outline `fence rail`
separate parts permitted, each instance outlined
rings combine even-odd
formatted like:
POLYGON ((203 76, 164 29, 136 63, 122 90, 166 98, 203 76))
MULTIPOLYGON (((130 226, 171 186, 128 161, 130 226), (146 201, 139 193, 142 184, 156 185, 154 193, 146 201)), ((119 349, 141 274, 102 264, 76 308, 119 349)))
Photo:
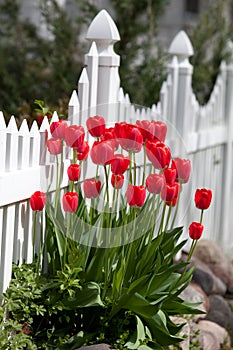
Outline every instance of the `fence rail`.
MULTIPOLYGON (((168 65, 168 76, 161 89, 160 102, 148 108, 131 105, 129 96, 120 87, 119 69, 120 58, 114 51, 113 44, 120 39, 117 27, 108 13, 103 9, 94 19, 87 32, 87 39, 91 42, 90 49, 85 58, 85 64, 78 83, 78 92, 73 91, 68 108, 68 118, 71 124, 84 124, 87 116, 99 114, 104 116, 109 126, 117 121, 124 121, 132 122, 138 119, 156 119, 167 121, 169 132, 167 141, 173 151, 173 155, 190 158, 193 170, 191 182, 184 191, 182 214, 178 219, 187 228, 188 223, 196 219, 198 214, 192 203, 195 187, 207 187, 213 189, 213 204, 204 217, 204 223, 206 227, 205 237, 215 240, 227 252, 232 252, 231 228, 233 227, 233 218, 230 205, 233 192, 232 170, 233 166, 233 44, 229 43, 232 54, 230 62, 222 62, 219 75, 208 103, 204 107, 199 104, 192 90, 192 78, 193 68, 188 59, 194 52, 190 41, 185 32, 178 33, 171 44, 169 51, 171 59, 168 65)), ((49 122, 46 117, 39 129, 35 121, 29 131, 25 120, 18 131, 14 116, 6 127, 2 112, 0 118, 0 273, 0 293, 6 289, 11 277, 11 263, 25 260, 30 262, 32 258, 31 238, 32 216, 28 199, 35 190, 45 190, 52 179, 54 170, 54 158, 45 151, 45 144, 49 135, 49 122)), ((67 186, 67 180, 64 175, 62 186, 67 186)), ((59 119, 55 111, 52 121, 59 119)), ((69 154, 65 161, 65 169, 69 162, 69 154)))

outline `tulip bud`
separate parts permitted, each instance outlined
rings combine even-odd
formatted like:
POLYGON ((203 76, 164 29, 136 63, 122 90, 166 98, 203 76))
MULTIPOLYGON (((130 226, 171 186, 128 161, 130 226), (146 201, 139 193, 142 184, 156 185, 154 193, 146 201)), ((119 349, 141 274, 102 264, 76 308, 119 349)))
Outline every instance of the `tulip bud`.
POLYGON ((76 211, 78 206, 78 194, 75 192, 67 192, 63 195, 62 202, 64 211, 67 212, 72 213, 76 211))
POLYGON ((189 227, 189 235, 191 239, 196 240, 200 239, 200 238, 202 235, 204 228, 204 226, 198 222, 192 222, 190 226, 189 227))
POLYGON ((208 209, 211 203, 212 197, 212 191, 204 188, 202 189, 197 189, 195 193, 195 204, 197 208, 203 210, 208 209))
POLYGON ((46 194, 44 192, 36 191, 30 198, 30 205, 32 210, 35 211, 42 211, 45 205, 46 201, 46 194))

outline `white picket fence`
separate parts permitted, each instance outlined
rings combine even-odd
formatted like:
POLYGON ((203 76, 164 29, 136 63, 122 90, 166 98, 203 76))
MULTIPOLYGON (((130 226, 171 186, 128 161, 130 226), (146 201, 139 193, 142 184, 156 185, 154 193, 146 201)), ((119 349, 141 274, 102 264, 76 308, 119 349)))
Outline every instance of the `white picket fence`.
MULTIPOLYGON (((91 43, 90 50, 85 58, 85 65, 78 83, 78 93, 73 91, 69 104, 68 115, 70 123, 85 125, 85 121, 88 116, 97 114, 105 117, 108 127, 118 121, 134 122, 138 119, 153 119, 165 121, 168 125, 168 134, 167 143, 171 148, 174 156, 189 158, 192 163, 192 177, 189 185, 184 185, 183 198, 178 223, 185 226, 185 235, 187 235, 187 227, 190 222, 199 219, 199 212, 194 206, 193 200, 195 189, 204 187, 213 189, 213 201, 211 207, 204 215, 205 237, 215 240, 228 253, 232 252, 233 246, 231 235, 233 220, 231 201, 233 194, 233 183, 232 179, 233 161, 232 145, 233 141, 233 44, 229 44, 232 54, 230 63, 222 62, 220 72, 209 101, 205 106, 200 106, 191 88, 193 68, 188 59, 193 53, 193 48, 185 32, 178 33, 171 44, 169 51, 171 58, 168 68, 167 80, 162 85, 160 102, 150 108, 134 106, 129 97, 120 87, 119 69, 120 57, 114 52, 113 45, 120 39, 117 27, 108 13, 103 9, 93 20, 87 32, 87 38, 91 43)), ((32 261, 32 246, 31 242, 32 214, 29 203, 30 195, 37 190, 46 190, 54 173, 54 159, 45 150, 45 142, 49 134, 49 124, 46 117, 40 128, 34 123, 30 131, 25 120, 18 131, 14 117, 12 117, 7 127, 2 114, 0 114, 0 293, 5 290, 10 281, 12 262, 32 261)), ((61 186, 66 186, 67 180, 65 175, 61 186)), ((57 114, 53 113, 53 120, 58 120, 57 114)), ((69 165, 69 156, 64 162, 69 165)))

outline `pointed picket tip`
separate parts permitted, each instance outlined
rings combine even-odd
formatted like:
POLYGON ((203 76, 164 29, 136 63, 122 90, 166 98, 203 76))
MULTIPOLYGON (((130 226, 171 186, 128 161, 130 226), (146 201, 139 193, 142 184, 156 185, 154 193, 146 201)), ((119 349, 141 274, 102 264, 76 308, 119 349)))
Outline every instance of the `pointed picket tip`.
POLYGON ((128 92, 125 96, 125 102, 126 104, 130 104, 131 103, 130 98, 128 92))
POLYGON ((119 90, 118 96, 118 100, 119 102, 124 101, 124 92, 122 86, 119 90))
POLYGON ((115 23, 112 18, 109 14, 105 9, 102 9, 96 16, 91 23, 88 29, 86 37, 87 40, 95 41, 98 40, 106 40, 112 42, 116 42, 120 40, 120 35, 115 23))
POLYGON ((77 107, 81 106, 80 105, 78 97, 76 90, 73 90, 68 106, 77 107))
POLYGON ((9 131, 16 132, 18 131, 18 129, 15 118, 14 116, 11 116, 9 123, 7 127, 8 132, 9 131))
POLYGON ((0 111, 0 130, 5 129, 6 129, 6 124, 4 116, 2 111, 0 111))
POLYGON ((231 63, 233 60, 233 42, 230 40, 228 40, 226 46, 226 50, 225 48, 226 53, 230 54, 229 55, 229 59, 228 59, 231 63))
POLYGON ((85 84, 89 84, 89 81, 87 72, 86 68, 83 68, 79 81, 79 83, 85 84))
POLYGON ((95 41, 93 41, 91 45, 90 49, 87 55, 90 56, 97 56, 98 58, 98 52, 97 47, 95 41))
POLYGON ((46 115, 43 119, 42 123, 39 130, 41 132, 43 132, 47 130, 48 132, 50 129, 50 125, 47 117, 46 115))
POLYGON ((54 111, 51 119, 50 124, 53 122, 55 122, 59 121, 59 119, 58 115, 56 111, 54 111))
POLYGON ((38 125, 36 120, 34 120, 30 130, 30 134, 33 135, 40 133, 39 132, 39 130, 38 125))
POLYGON ((174 38, 169 48, 168 53, 170 53, 172 55, 182 56, 187 58, 193 55, 194 53, 193 47, 189 38, 185 32, 185 31, 181 30, 183 31, 178 32, 176 36, 174 38))
POLYGON ((26 119, 24 119, 19 129, 19 135, 23 136, 24 135, 29 135, 29 131, 28 124, 26 119))

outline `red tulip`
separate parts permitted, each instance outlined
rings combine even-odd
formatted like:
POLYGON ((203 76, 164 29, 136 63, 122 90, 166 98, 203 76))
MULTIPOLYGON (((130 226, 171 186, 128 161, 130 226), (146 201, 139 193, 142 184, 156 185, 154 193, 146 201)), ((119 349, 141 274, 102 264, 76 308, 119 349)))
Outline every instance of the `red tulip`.
POLYGON ((87 141, 84 141, 83 146, 80 152, 80 149, 78 150, 77 159, 81 161, 86 160, 88 156, 89 150, 89 145, 87 141))
POLYGON ((161 192, 161 196, 162 200, 163 200, 167 202, 171 202, 176 198, 178 197, 179 191, 180 186, 179 183, 174 183, 173 185, 167 184, 164 186, 161 192))
POLYGON ((139 128, 140 131, 143 137, 143 141, 145 142, 147 140, 152 140, 154 137, 155 128, 153 123, 147 120, 141 120, 143 121, 138 120, 137 119, 136 124, 139 128))
POLYGON ((68 126, 65 130, 65 139, 67 146, 75 148, 79 151, 80 147, 82 148, 84 141, 85 132, 83 126, 73 125, 72 126, 68 126))
POLYGON ((127 190, 126 193, 126 198, 129 205, 132 206, 140 207, 144 204, 146 197, 146 189, 142 186, 129 185, 127 190))
POLYGON ((105 124, 105 120, 103 117, 99 116, 92 116, 94 117, 89 117, 86 122, 87 127, 90 134, 94 137, 99 137, 103 135, 104 135, 106 126, 105 124))
POLYGON ((72 213, 76 211, 78 206, 78 194, 75 192, 67 192, 63 195, 62 202, 64 211, 67 212, 72 213))
POLYGON ((129 167, 130 161, 129 157, 125 157, 124 155, 120 154, 116 154, 112 160, 111 163, 111 170, 113 174, 118 175, 123 174, 127 169, 129 167))
POLYGON ((35 211, 42 211, 45 205, 46 201, 46 194, 44 192, 36 191, 30 198, 30 205, 32 210, 35 211))
POLYGON ((200 238, 202 235, 204 228, 204 226, 198 222, 192 222, 189 227, 189 235, 191 239, 196 240, 200 239, 200 238))
POLYGON ((147 177, 146 182, 146 187, 149 192, 155 194, 159 194, 161 191, 164 185, 164 178, 162 174, 151 174, 147 177))
POLYGON ((98 182, 96 179, 92 178, 93 179, 88 179, 84 180, 83 186, 84 194, 86 198, 94 198, 98 197, 98 196, 100 192, 101 185, 101 181, 99 180, 98 182))
POLYGON ((51 123, 50 128, 51 133, 54 138, 64 139, 65 137, 65 131, 67 127, 68 126, 66 121, 62 120, 60 120, 51 123))
POLYGON ((208 209, 211 203, 212 197, 212 191, 204 188, 202 189, 197 189, 195 195, 195 203, 197 208, 203 210, 208 209))
POLYGON ((172 161, 172 165, 171 167, 176 170, 176 181, 178 181, 182 183, 187 183, 189 179, 191 171, 191 165, 190 160, 179 158, 174 158, 172 161))
POLYGON ((100 141, 95 141, 90 152, 91 160, 92 158, 93 163, 105 165, 110 163, 114 157, 114 150, 112 146, 111 142, 107 141, 102 142, 100 141))
POLYGON ((154 127, 154 137, 159 140, 159 141, 164 142, 165 138, 166 138, 167 128, 166 124, 160 121, 152 121, 152 123, 154 127))
POLYGON ((113 174, 112 173, 111 179, 111 183, 113 187, 117 189, 121 189, 124 183, 124 175, 120 174, 117 175, 113 174))
POLYGON ((132 153, 140 152, 141 149, 143 144, 143 137, 138 127, 134 125, 129 124, 125 122, 120 122, 122 123, 116 123, 115 126, 115 134, 118 141, 122 148, 128 152, 134 152, 132 153))
POLYGON ((166 205, 169 206, 175 206, 177 204, 178 198, 179 197, 175 197, 172 201, 166 201, 166 205))
POLYGON ((51 118, 52 120, 52 115, 49 113, 44 114, 46 115, 40 115, 37 117, 37 121, 39 126, 40 127, 43 121, 45 116, 47 117, 49 122, 50 122, 51 118))
POLYGON ((47 144, 48 150, 52 155, 57 155, 62 153, 62 141, 60 139, 56 138, 49 138, 51 139, 47 140, 47 144))
POLYGON ((70 181, 78 181, 80 176, 80 172, 81 170, 79 165, 77 164, 71 164, 67 169, 67 171, 68 177, 70 181))
POLYGON ((175 169, 169 168, 163 170, 163 174, 165 178, 167 184, 171 184, 171 185, 175 183, 176 178, 176 174, 177 174, 175 169))
POLYGON ((146 141, 146 154, 148 158, 156 169, 162 169, 168 167, 170 162, 171 154, 169 147, 167 146, 162 142, 156 141, 157 140, 146 141))
POLYGON ((101 138, 101 141, 111 141, 112 145, 115 150, 117 150, 119 146, 119 144, 115 136, 114 128, 112 126, 111 128, 105 129, 105 133, 104 134, 101 138))

